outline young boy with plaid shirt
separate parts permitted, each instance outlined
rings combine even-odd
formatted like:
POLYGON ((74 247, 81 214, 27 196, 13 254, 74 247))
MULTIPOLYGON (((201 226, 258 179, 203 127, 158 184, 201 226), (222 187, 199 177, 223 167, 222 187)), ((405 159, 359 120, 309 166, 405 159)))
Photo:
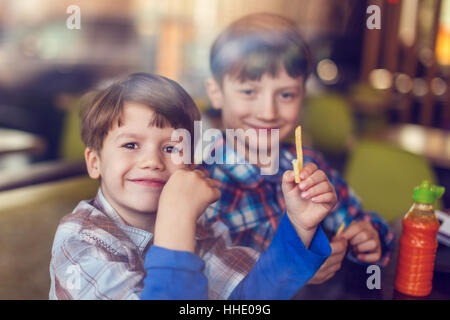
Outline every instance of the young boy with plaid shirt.
MULTIPOLYGON (((279 141, 286 139, 296 127, 302 102, 305 95, 305 83, 311 68, 310 51, 301 36, 295 23, 283 17, 272 14, 260 13, 243 17, 230 25, 216 38, 210 53, 210 68, 213 76, 206 83, 207 92, 214 109, 220 110, 224 129, 264 130, 268 132, 267 145, 258 140, 256 144, 249 143, 245 136, 237 137, 236 148, 225 148, 222 161, 209 164, 205 160, 203 166, 212 178, 221 182, 221 198, 206 210, 206 220, 211 223, 221 220, 228 228, 234 245, 250 247, 260 252, 267 248, 277 229, 287 204, 282 189, 282 174, 293 167, 291 162, 295 157, 295 145, 284 143, 279 145, 279 158, 270 165, 280 167, 274 175, 262 175, 261 171, 265 165, 260 163, 254 164, 249 163, 229 165, 227 159, 243 158, 248 160, 252 155, 256 158, 258 154, 270 154, 278 151, 270 142, 274 129, 278 129, 279 141)), ((330 168, 321 156, 312 149, 303 147, 304 162, 310 167, 303 169, 301 186, 302 198, 315 200, 315 194, 324 186, 314 185, 316 177, 307 177, 310 169, 320 168, 332 183, 338 195, 338 203, 321 225, 333 235, 344 221, 347 229, 338 237, 333 237, 331 244, 332 254, 308 283, 317 284, 327 281, 339 270, 348 246, 352 249, 348 257, 361 263, 377 263, 383 266, 387 264, 392 251, 394 235, 383 220, 374 213, 363 211, 358 200, 336 170, 330 168)), ((209 154, 215 154, 231 143, 223 134, 216 137, 209 154)))
POLYGON ((190 165, 173 161, 172 155, 190 151, 178 148, 180 141, 172 140, 174 130, 182 128, 192 133, 194 121, 199 119, 200 115, 192 99, 176 82, 160 76, 141 73, 132 75, 99 92, 82 115, 82 139, 86 145, 85 158, 90 178, 99 179, 101 184, 95 199, 80 202, 73 212, 62 219, 55 235, 50 266, 51 285, 49 297, 53 299, 288 299, 314 275, 331 252, 328 240, 318 225, 336 203, 336 193, 324 175, 318 182, 327 184, 326 197, 316 205, 301 198, 291 175, 285 175, 284 188, 287 203, 287 213, 267 250, 260 255, 251 248, 231 246, 227 228, 219 221, 212 224, 206 223, 201 215, 208 205, 220 198, 217 182, 209 178, 201 170, 193 170, 190 165))

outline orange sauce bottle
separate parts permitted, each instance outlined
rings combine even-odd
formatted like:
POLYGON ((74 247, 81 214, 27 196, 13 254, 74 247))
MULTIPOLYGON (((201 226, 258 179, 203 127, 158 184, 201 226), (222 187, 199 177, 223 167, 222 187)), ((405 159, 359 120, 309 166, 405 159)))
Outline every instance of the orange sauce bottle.
POLYGON ((445 191, 443 187, 432 185, 427 181, 423 181, 421 185, 415 188, 413 194, 414 204, 402 220, 402 234, 400 238, 400 244, 395 285, 396 290, 407 295, 420 297, 429 295, 432 289, 432 283, 436 250, 438 245, 436 238, 440 224, 434 213, 433 204, 437 198, 441 197, 445 191))

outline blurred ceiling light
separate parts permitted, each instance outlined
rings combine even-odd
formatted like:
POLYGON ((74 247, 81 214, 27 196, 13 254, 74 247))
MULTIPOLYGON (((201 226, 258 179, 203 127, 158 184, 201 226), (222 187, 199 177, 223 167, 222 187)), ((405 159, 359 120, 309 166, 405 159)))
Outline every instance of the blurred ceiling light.
POLYGON ((421 153, 425 150, 426 144, 426 138, 420 130, 413 126, 411 127, 407 127, 402 129, 400 133, 400 144, 407 150, 414 153, 421 153))
POLYGON ((430 87, 431 87, 431 91, 437 96, 440 96, 444 94, 447 90, 447 85, 445 81, 442 79, 437 77, 433 79, 432 79, 430 87))
POLYGON ((328 59, 322 59, 317 65, 316 71, 317 71, 318 76, 324 83, 329 84, 333 84, 337 82, 338 76, 338 70, 337 66, 332 60, 328 59))
POLYGON ((428 92, 428 88, 427 84, 425 80, 420 78, 417 78, 413 80, 413 94, 418 97, 422 97, 426 95, 428 92))
POLYGON ((369 77, 369 81, 372 86, 376 89, 383 90, 392 87, 392 85, 393 81, 391 72, 385 69, 375 69, 370 72, 369 77))
POLYGON ((399 37, 404 44, 404 45, 409 47, 413 45, 415 41, 416 33, 416 29, 417 19, 416 19, 418 7, 418 0, 409 0, 407 1, 403 1, 401 5, 401 11, 399 27, 399 37))
POLYGON ((412 89, 413 87, 413 83, 411 79, 408 75, 401 73, 402 74, 398 74, 395 78, 395 86, 398 92, 402 93, 400 94, 405 94, 409 93, 412 89))
POLYGON ((436 42, 436 59, 440 65, 450 65, 450 0, 442 0, 441 14, 439 20, 439 24, 437 37, 436 42))
POLYGON ((434 42, 433 37, 434 39, 435 32, 434 30, 436 23, 435 23, 438 18, 436 15, 437 7, 442 1, 430 0, 423 0, 419 2, 418 27, 418 31, 417 42, 419 47, 431 47, 434 42))

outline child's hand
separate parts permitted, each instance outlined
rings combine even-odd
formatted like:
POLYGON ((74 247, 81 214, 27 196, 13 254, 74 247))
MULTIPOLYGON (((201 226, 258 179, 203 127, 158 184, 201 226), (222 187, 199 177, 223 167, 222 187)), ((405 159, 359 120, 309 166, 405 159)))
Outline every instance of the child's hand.
POLYGON ((220 198, 220 191, 218 188, 218 182, 207 177, 205 173, 199 170, 189 170, 181 169, 174 172, 169 179, 164 187, 159 200, 158 212, 167 205, 170 212, 174 212, 177 217, 181 219, 186 216, 193 219, 194 223, 210 204, 216 201, 220 198))
POLYGON ((337 197, 334 188, 328 180, 327 176, 322 170, 318 170, 317 165, 308 162, 301 172, 301 181, 299 185, 295 183, 293 170, 289 170, 284 173, 282 180, 282 188, 285 200, 287 213, 291 222, 294 226, 302 239, 306 247, 308 247, 317 226, 328 214, 335 205, 337 201, 337 197), (303 235, 306 235, 305 240, 303 235))
POLYGON ((156 219, 154 244, 160 246, 175 250, 189 251, 193 252, 195 248, 195 238, 196 222, 198 218, 210 204, 218 200, 221 194, 218 188, 218 182, 209 178, 202 171, 181 169, 173 173, 162 190, 160 197, 156 219))
POLYGON ((374 263, 378 261, 381 257, 381 246, 379 237, 378 233, 369 221, 354 221, 342 232, 343 233, 339 236, 344 237, 348 240, 350 245, 357 256, 357 258, 363 262, 370 263, 374 263))
POLYGON ((347 239, 346 239, 341 236, 338 238, 333 238, 330 244, 332 250, 331 254, 316 273, 313 278, 309 280, 308 284, 320 284, 325 282, 333 277, 337 271, 341 268, 342 262, 345 256, 347 248, 348 243, 347 239))

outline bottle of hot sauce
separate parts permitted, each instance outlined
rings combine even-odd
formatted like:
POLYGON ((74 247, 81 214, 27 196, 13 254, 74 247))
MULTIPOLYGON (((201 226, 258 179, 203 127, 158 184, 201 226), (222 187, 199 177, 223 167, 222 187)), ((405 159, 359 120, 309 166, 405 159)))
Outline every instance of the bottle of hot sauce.
POLYGON ((432 289, 432 282, 436 250, 438 245, 436 238, 440 224, 434 213, 433 206, 434 201, 441 197, 445 191, 444 187, 432 185, 427 181, 423 181, 422 184, 414 189, 413 196, 414 204, 402 220, 402 234, 400 240, 399 254, 395 284, 395 288, 400 292, 407 295, 420 297, 429 295, 432 289))

